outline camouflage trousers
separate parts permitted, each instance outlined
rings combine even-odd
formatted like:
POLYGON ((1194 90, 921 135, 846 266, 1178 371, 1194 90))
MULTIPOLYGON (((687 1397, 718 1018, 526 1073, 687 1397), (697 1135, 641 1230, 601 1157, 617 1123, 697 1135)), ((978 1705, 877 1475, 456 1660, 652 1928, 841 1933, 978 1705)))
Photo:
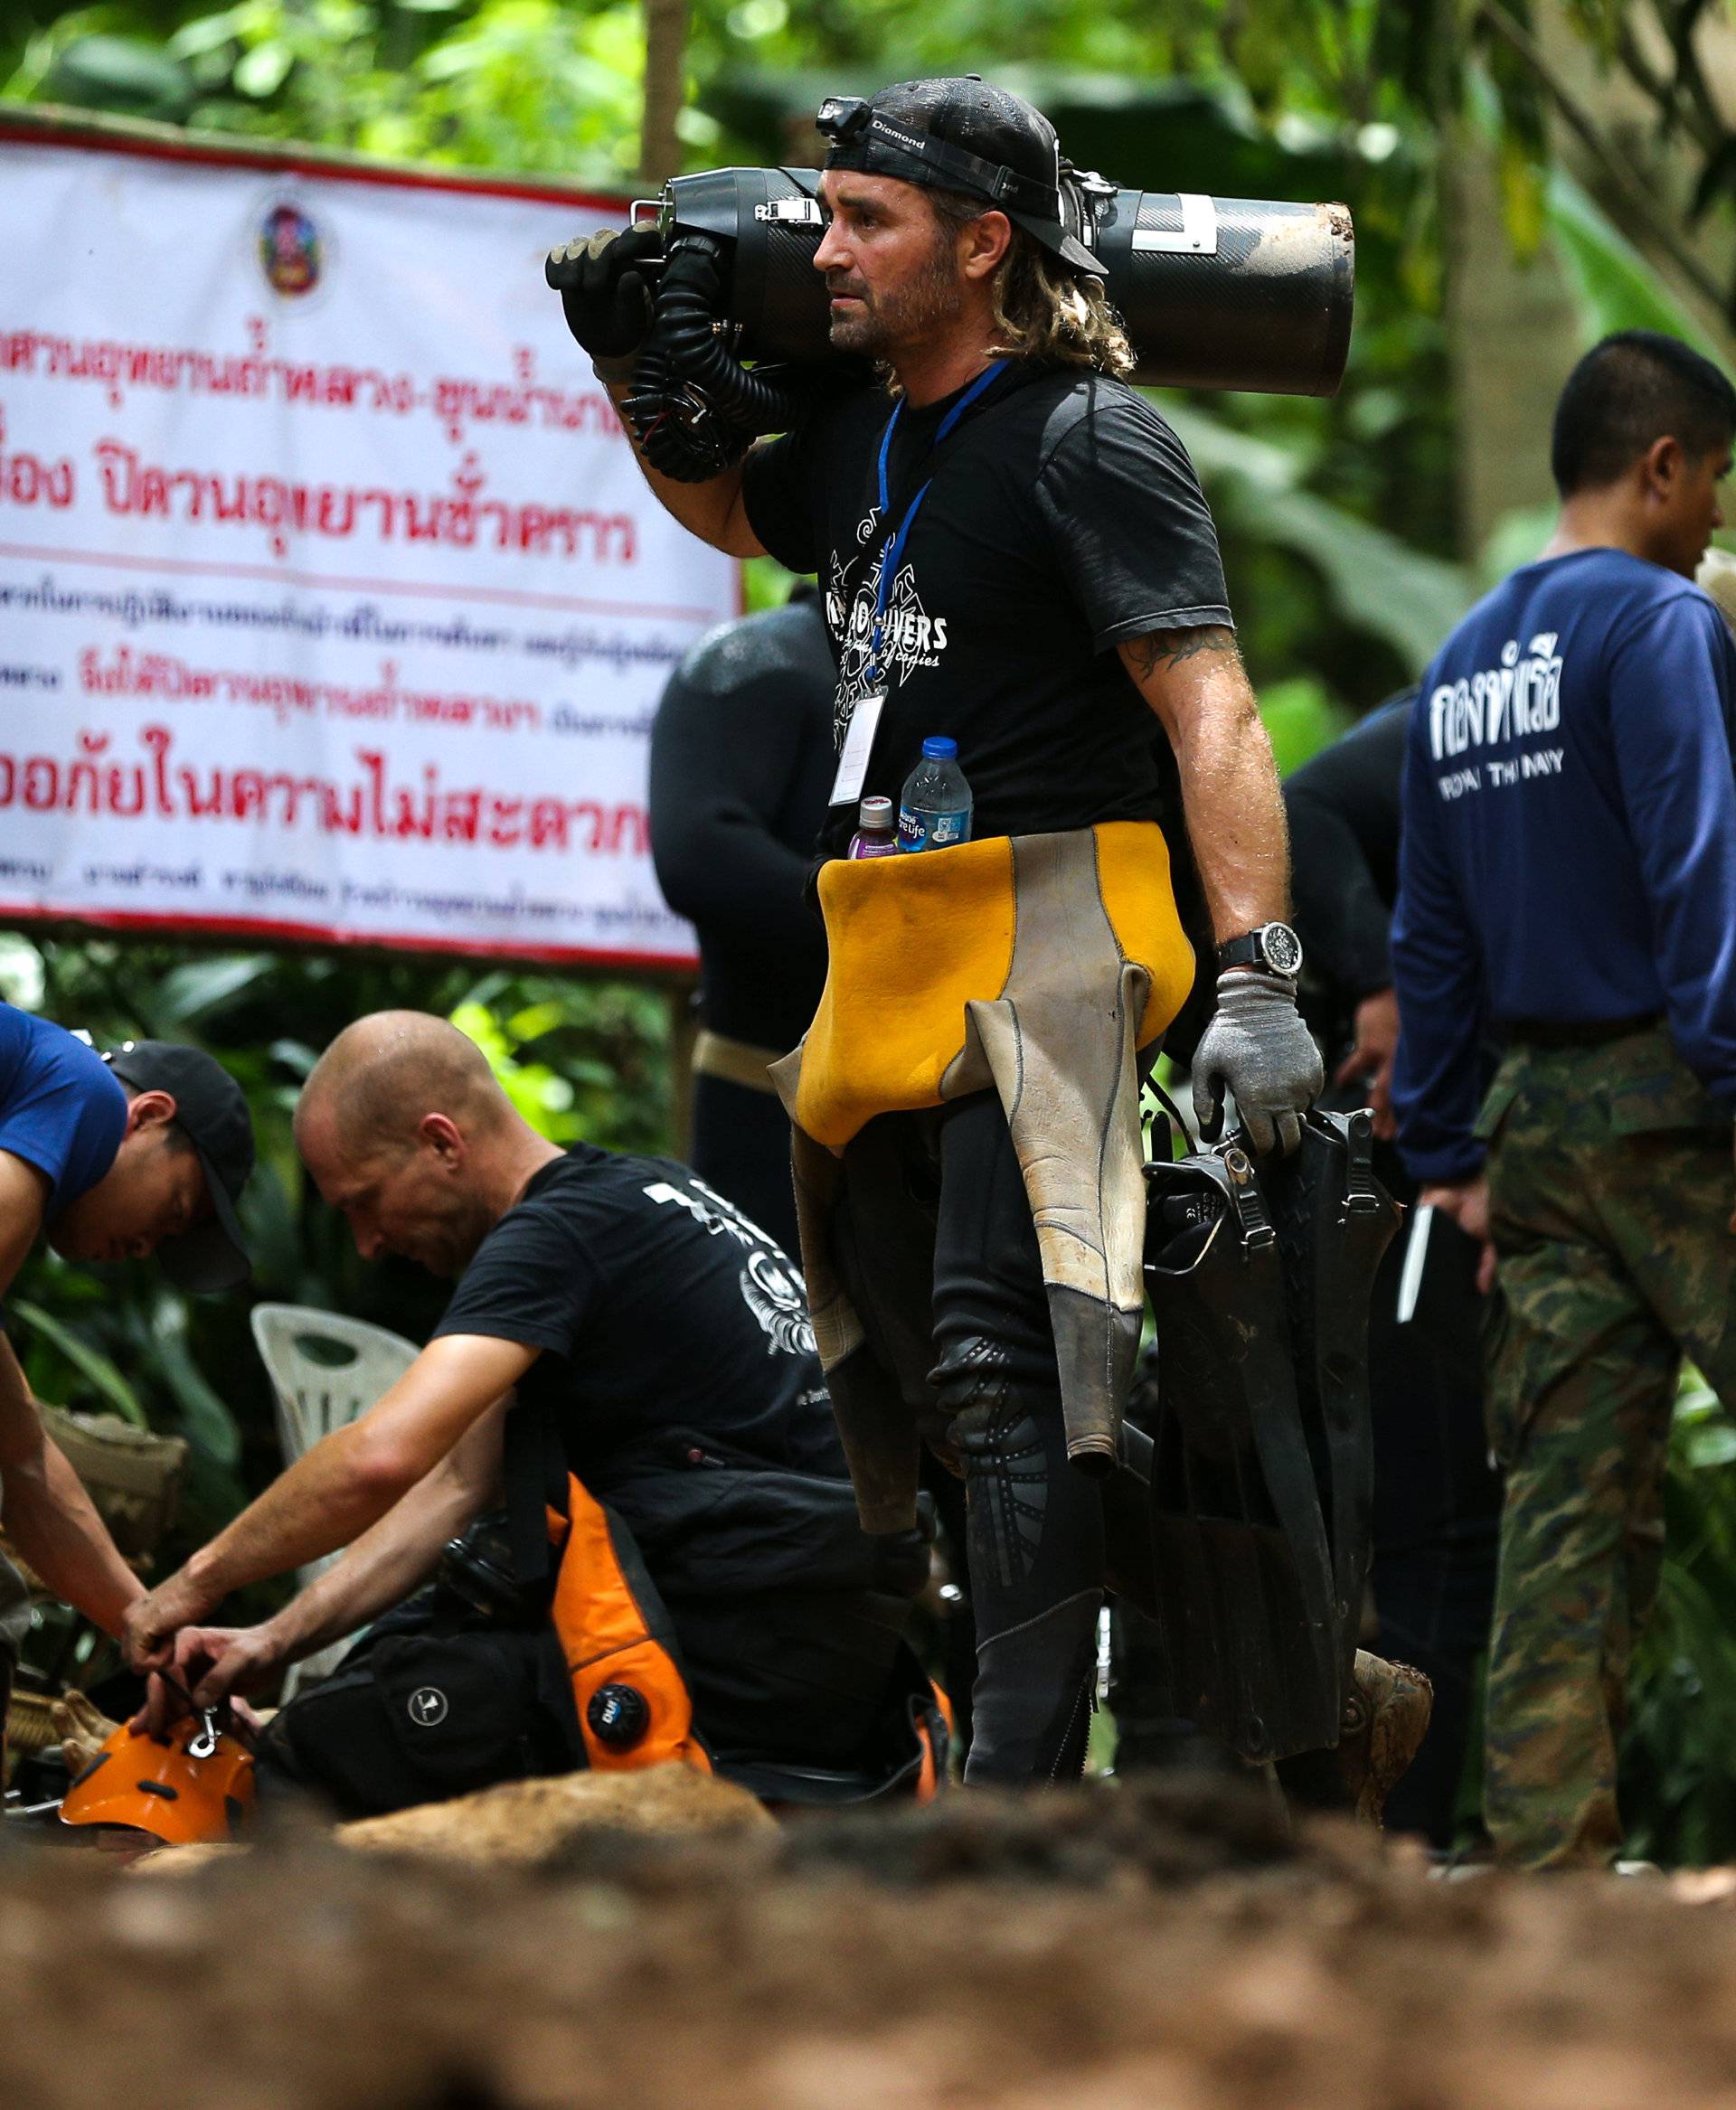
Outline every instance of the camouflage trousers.
POLYGON ((1502 1860, 1529 1868, 1608 1864, 1620 1849, 1615 1766, 1633 1643, 1656 1596, 1664 1540, 1663 1485, 1675 1393, 1684 1354, 1696 1363, 1727 1408, 1736 1411, 1736 1240, 1727 1228, 1736 1193, 1731 1125, 1676 1055, 1662 1025, 1590 1048, 1514 1047, 1504 1060, 1482 1112, 1499 1282, 1487 1406, 1492 1446, 1506 1474, 1486 1710, 1486 1819, 1502 1860))

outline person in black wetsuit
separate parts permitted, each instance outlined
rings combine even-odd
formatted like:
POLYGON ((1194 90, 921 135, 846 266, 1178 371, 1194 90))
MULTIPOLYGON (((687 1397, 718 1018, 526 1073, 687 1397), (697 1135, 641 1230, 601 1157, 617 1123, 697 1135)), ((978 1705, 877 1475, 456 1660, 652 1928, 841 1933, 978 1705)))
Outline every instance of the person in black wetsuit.
MULTIPOLYGON (((1372 1585, 1379 1626, 1376 1653, 1417 1665, 1434 1682, 1434 1719, 1420 1752, 1386 1804, 1388 1827, 1420 1832, 1441 1848, 1452 1843, 1457 1794, 1471 1720, 1475 1667, 1487 1640, 1495 1583, 1501 1484, 1488 1464, 1482 1401, 1482 1301, 1476 1291, 1477 1246, 1442 1214, 1430 1225, 1421 1291, 1409 1323, 1398 1323, 1399 1291, 1409 1238, 1393 1240, 1372 1293, 1369 1355, 1375 1465, 1372 1585)), ((1399 1027, 1388 935, 1397 887, 1401 773, 1412 690, 1393 698, 1291 777, 1284 787, 1292 847, 1295 922, 1306 949, 1301 1008, 1325 1047, 1334 1077, 1326 1105, 1370 1105, 1376 1117, 1376 1171, 1392 1193, 1409 1206, 1418 1194, 1395 1150, 1390 1080, 1399 1027)))
POLYGON ((665 899, 696 927, 701 947, 701 1032, 694 1050, 691 1161, 696 1172, 792 1254, 797 1249, 788 1122, 765 1069, 796 1045, 813 1016, 826 975, 826 938, 820 919, 802 898, 809 854, 823 817, 834 766, 830 722, 836 677, 822 608, 811 586, 801 584, 787 606, 728 623, 707 633, 686 655, 665 688, 651 734, 650 816, 653 858, 665 899))

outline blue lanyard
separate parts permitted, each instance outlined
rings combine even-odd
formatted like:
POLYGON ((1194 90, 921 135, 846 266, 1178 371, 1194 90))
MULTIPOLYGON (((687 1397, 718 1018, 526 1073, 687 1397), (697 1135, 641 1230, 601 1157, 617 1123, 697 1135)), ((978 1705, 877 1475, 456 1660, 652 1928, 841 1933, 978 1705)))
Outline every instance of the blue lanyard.
MULTIPOLYGON (((899 568, 910 529, 932 481, 931 476, 917 490, 897 530, 883 547, 878 583, 866 680, 870 689, 879 684, 883 620, 893 579, 899 568)), ((948 438, 963 414, 984 391, 1008 363, 1003 359, 995 361, 979 375, 945 416, 934 435, 930 453, 948 438)), ((891 443, 904 404, 901 397, 887 422, 879 450, 877 477, 879 518, 885 520, 889 509, 888 466, 891 443)))

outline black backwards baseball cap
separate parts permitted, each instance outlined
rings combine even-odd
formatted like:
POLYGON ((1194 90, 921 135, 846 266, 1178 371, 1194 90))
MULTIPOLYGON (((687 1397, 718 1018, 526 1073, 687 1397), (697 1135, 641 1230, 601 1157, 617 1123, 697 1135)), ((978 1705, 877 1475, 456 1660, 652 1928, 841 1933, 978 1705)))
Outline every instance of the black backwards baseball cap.
POLYGON ((897 83, 868 98, 830 97, 822 104, 815 123, 830 142, 826 166, 898 178, 927 188, 957 192, 1000 210, 1072 271, 1101 277, 1105 267, 1069 227, 1061 190, 1062 165, 1057 133, 1047 118, 1024 99, 971 75, 897 83))
POLYGON ((212 1057, 193 1048, 155 1041, 129 1041, 102 1057, 117 1076, 137 1091, 163 1091, 175 1099, 175 1121, 190 1139, 201 1163, 213 1213, 186 1231, 160 1242, 156 1254, 175 1286, 193 1293, 217 1293, 240 1287, 250 1276, 250 1262, 235 1207, 256 1159, 250 1116, 241 1088, 212 1057))

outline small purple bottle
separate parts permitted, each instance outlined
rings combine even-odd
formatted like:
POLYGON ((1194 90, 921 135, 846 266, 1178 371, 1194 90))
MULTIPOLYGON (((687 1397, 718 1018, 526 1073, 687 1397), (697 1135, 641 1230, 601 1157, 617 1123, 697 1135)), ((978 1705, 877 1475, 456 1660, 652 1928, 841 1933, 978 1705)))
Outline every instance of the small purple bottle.
POLYGON ((859 810, 859 826, 849 845, 848 857, 853 860, 896 854, 899 849, 896 817, 891 798, 880 796, 870 796, 862 800, 859 810))

